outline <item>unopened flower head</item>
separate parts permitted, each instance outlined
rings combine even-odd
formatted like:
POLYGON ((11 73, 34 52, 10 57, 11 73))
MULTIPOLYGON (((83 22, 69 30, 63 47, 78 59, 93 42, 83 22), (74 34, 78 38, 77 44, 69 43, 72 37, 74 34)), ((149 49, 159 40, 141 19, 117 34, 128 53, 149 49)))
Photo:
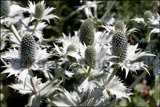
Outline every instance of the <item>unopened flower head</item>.
POLYGON ((115 24, 115 30, 118 31, 124 32, 125 28, 125 25, 123 21, 117 21, 115 24))
POLYGON ((143 16, 145 22, 149 21, 149 18, 150 20, 153 16, 152 12, 148 10, 147 12, 146 10, 143 16))
POLYGON ((14 23, 14 25, 17 31, 21 30, 22 26, 22 22, 21 24, 18 20, 18 22, 14 23))
POLYGON ((91 19, 86 19, 88 20, 85 20, 82 24, 80 28, 80 39, 81 43, 85 43, 88 47, 88 45, 92 45, 94 41, 94 25, 91 19))
POLYGON ((52 8, 48 7, 46 8, 45 2, 43 1, 38 2, 40 3, 35 4, 35 2, 32 2, 30 0, 28 6, 29 4, 29 8, 27 9, 28 11, 31 15, 32 16, 32 20, 35 19, 41 20, 45 20, 49 22, 50 19, 58 18, 60 18, 55 15, 51 13, 55 8, 50 7, 52 8))
POLYGON ((1 12, 0 13, 0 17, 7 17, 10 11, 10 4, 11 6, 10 0, 1 0, 0 3, 1 12))
POLYGON ((27 68, 31 66, 33 64, 35 60, 35 41, 33 37, 34 36, 29 35, 25 35, 22 39, 21 43, 20 52, 21 67, 23 68, 27 68))
POLYGON ((122 32, 118 32, 114 34, 112 40, 112 54, 119 57, 119 61, 123 61, 126 57, 127 47, 127 40, 125 36, 122 32))
POLYGON ((41 3, 37 3, 39 4, 36 4, 35 10, 35 14, 33 15, 38 19, 42 19, 44 15, 44 12, 45 8, 43 4, 41 3))
POLYGON ((75 46, 71 44, 71 45, 68 46, 67 51, 70 52, 75 52, 76 51, 76 47, 75 46))
POLYGON ((85 63, 89 66, 93 68, 95 68, 96 62, 96 53, 95 49, 91 46, 87 47, 87 49, 85 51, 85 63))

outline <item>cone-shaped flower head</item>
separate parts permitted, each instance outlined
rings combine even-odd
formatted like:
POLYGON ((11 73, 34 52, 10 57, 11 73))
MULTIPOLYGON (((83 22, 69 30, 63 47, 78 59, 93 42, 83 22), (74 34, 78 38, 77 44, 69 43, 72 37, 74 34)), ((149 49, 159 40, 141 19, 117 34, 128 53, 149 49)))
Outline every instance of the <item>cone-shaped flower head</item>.
POLYGON ((0 2, 0 6, 1 12, 0 13, 0 17, 7 17, 10 11, 10 4, 11 6, 10 0, 1 0, 0 2))
POLYGON ((14 25, 17 31, 21 30, 22 26, 23 25, 19 22, 16 22, 14 25))
POLYGON ((21 65, 22 68, 28 68, 29 67, 34 63, 35 59, 35 41, 33 37, 34 36, 28 35, 26 35, 22 38, 20 50, 21 65))
POLYGON ((35 13, 35 17, 38 19, 42 19, 44 15, 45 7, 40 1, 37 5, 36 3, 35 13))
POLYGON ((145 22, 149 21, 150 17, 151 19, 153 15, 151 11, 147 10, 147 12, 146 10, 143 16, 145 22))
POLYGON ((122 21, 117 21, 115 24, 115 30, 118 31, 124 32, 125 28, 124 22, 122 21))
POLYGON ((89 66, 93 68, 95 68, 96 62, 96 53, 95 49, 91 46, 88 46, 85 51, 85 63, 89 66))
POLYGON ((119 61, 123 61, 126 57, 127 47, 127 40, 125 36, 122 32, 118 32, 114 34, 112 40, 112 53, 114 56, 118 56, 119 58, 118 62, 119 61))
POLYGON ((85 43, 88 47, 88 45, 92 45, 94 41, 94 25, 91 19, 86 19, 88 20, 85 20, 82 24, 80 28, 80 42, 83 43, 85 43))
POLYGON ((73 45, 69 45, 67 49, 67 52, 75 52, 76 51, 76 47, 73 45))

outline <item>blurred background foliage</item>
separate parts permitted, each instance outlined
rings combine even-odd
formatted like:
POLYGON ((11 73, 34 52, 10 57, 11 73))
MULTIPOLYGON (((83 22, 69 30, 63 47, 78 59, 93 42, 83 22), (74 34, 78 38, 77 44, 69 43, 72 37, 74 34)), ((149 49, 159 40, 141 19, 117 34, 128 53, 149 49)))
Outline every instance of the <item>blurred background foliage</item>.
MULTIPOLYGON (((160 1, 156 0, 123 0, 119 1, 109 0, 102 0, 102 2, 98 4, 98 18, 100 18, 106 13, 111 16, 112 16, 117 20, 123 20, 129 29, 135 27, 139 29, 140 29, 140 31, 136 33, 134 33, 129 36, 129 40, 131 44, 140 43, 139 47, 140 47, 145 50, 147 48, 148 44, 145 40, 148 30, 144 25, 140 24, 138 24, 130 20, 131 19, 137 17, 143 17, 143 15, 146 10, 150 10, 151 12, 156 13, 156 12, 160 14, 160 1)), ((84 13, 84 11, 77 11, 78 6, 80 6, 83 4, 78 0, 46 0, 46 5, 50 7, 54 7, 56 9, 52 12, 59 17, 61 18, 59 19, 51 20, 49 26, 46 27, 43 32, 44 36, 48 41, 44 41, 47 43, 51 45, 53 44, 54 40, 60 37, 62 37, 62 32, 69 36, 69 34, 73 35, 75 30, 76 31, 80 29, 79 28, 81 24, 81 20, 87 18, 84 13)), ((140 81, 133 87, 132 87, 134 94, 131 99, 131 103, 127 100, 120 101, 119 105, 123 106, 134 107, 144 106, 147 107, 156 105, 156 100, 155 95, 154 88, 157 88, 154 85, 154 78, 153 73, 152 66, 149 66, 149 70, 151 74, 150 76, 141 72, 139 72, 136 74, 129 74, 129 75, 124 81, 126 85, 131 86, 131 85, 139 75, 143 75, 140 81)), ((14 77, 9 77, 7 80, 5 75, 1 76, 1 80, 0 89, 1 91, 0 96, 1 106, 22 107, 26 104, 28 99, 28 95, 21 95, 16 92, 8 87, 7 85, 12 83, 14 81, 14 77)), ((160 51, 160 34, 154 34, 151 39, 154 40, 158 40, 158 42, 152 43, 153 45, 152 49, 155 54, 160 51)), ((28 0, 15 0, 18 4, 22 6, 27 7, 28 0)), ((125 78, 124 72, 119 72, 118 74, 121 78, 125 78)), ((40 1, 38 0, 34 0, 36 3, 40 1)), ((83 0, 84 3, 87 0, 83 0)), ((44 105, 43 102, 42 100, 42 105, 44 105)), ((27 15, 27 12, 26 14, 23 15, 27 15)), ((115 104, 114 102, 113 105, 115 104)))

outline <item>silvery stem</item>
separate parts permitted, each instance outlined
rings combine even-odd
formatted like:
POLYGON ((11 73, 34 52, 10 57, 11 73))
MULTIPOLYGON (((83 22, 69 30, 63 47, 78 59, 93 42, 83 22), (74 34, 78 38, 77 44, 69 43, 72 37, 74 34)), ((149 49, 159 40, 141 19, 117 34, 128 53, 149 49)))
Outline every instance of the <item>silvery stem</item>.
POLYGON ((19 42, 21 42, 21 38, 13 24, 11 24, 10 28, 16 38, 19 42))

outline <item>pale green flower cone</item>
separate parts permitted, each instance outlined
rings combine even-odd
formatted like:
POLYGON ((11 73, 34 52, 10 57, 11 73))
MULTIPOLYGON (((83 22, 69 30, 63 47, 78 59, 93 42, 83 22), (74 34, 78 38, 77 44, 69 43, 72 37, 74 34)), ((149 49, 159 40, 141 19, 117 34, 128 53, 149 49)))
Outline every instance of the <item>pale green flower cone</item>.
POLYGON ((144 15, 143 16, 145 22, 149 21, 150 17, 151 19, 153 15, 151 11, 145 11, 144 15))
POLYGON ((16 22, 14 25, 17 31, 21 30, 22 26, 23 25, 19 22, 16 22))
POLYGON ((123 61, 126 57, 127 47, 127 40, 125 36, 122 32, 118 32, 114 34, 112 40, 112 53, 114 56, 118 56, 119 58, 118 62, 119 61, 123 61))
POLYGON ((11 6, 10 0, 1 0, 0 3, 1 12, 0 13, 0 17, 7 17, 9 15, 10 9, 10 4, 11 6))
POLYGON ((44 5, 43 5, 40 3, 38 3, 37 5, 36 3, 35 14, 34 16, 38 19, 42 19, 44 15, 44 11, 45 9, 44 5))
POLYGON ((86 19, 88 20, 85 20, 82 24, 80 28, 80 42, 83 43, 85 43, 88 47, 88 45, 92 45, 94 41, 94 25, 91 19, 86 19))
POLYGON ((34 38, 30 35, 26 35, 22 38, 20 50, 21 65, 22 68, 28 68, 29 67, 34 63, 35 59, 35 42, 34 38))
POLYGON ((89 66, 93 68, 95 68, 96 62, 96 53, 95 49, 91 46, 87 47, 87 49, 85 51, 85 63, 89 66))
MULTIPOLYGON (((67 49, 67 52, 76 52, 76 47, 73 45, 69 45, 67 49)), ((71 62, 75 62, 76 61, 74 57, 68 56, 68 58, 71 62)))
POLYGON ((69 45, 67 49, 67 52, 75 52, 76 51, 76 47, 73 45, 69 45))
POLYGON ((122 21, 117 21, 115 24, 115 30, 118 31, 124 32, 125 28, 124 22, 122 21))

